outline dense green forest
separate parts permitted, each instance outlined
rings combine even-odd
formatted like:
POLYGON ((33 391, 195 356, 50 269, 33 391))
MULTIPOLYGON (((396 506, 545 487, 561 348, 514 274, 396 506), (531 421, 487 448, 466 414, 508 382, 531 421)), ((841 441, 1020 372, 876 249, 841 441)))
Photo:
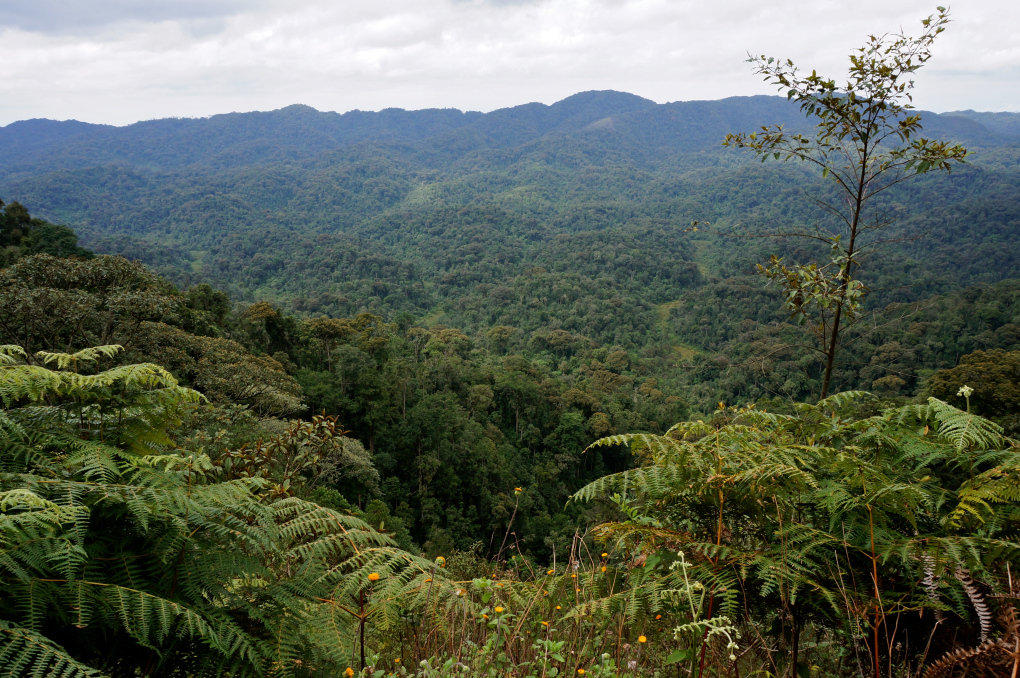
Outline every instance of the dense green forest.
MULTIPOLYGON (((802 330, 789 322, 778 295, 753 277, 702 284, 679 303, 648 307, 648 325, 633 327, 629 342, 607 345, 564 329, 529 329, 500 324, 490 309, 470 332, 440 324, 426 326, 407 313, 388 320, 366 312, 350 318, 296 317, 266 302, 232 304, 228 295, 203 284, 183 292, 142 265, 106 255, 86 259, 23 255, 0 274, 0 341, 35 351, 117 343, 125 348, 122 361, 158 363, 227 409, 198 428, 224 449, 254 442, 262 434, 251 417, 337 415, 351 437, 362 442, 379 476, 369 484, 337 485, 350 504, 364 508, 373 501, 383 520, 400 530, 407 548, 413 543, 435 552, 480 548, 487 556, 518 502, 511 490, 519 485, 540 488, 518 506, 516 522, 523 550, 546 563, 568 546, 573 529, 591 519, 574 504, 564 511, 567 498, 585 483, 634 463, 624 450, 581 451, 601 436, 636 431, 663 432, 679 419, 710 418, 718 403, 756 403, 781 409, 812 394, 818 374, 814 359, 797 348, 802 330)), ((874 313, 849 348, 837 374, 841 391, 864 387, 893 402, 923 390, 931 376, 979 350, 1020 351, 1020 283, 1004 281, 910 304, 895 303, 874 313)), ((533 271, 526 279, 538 296, 577 298, 584 281, 533 271)), ((624 300, 609 298, 606 314, 637 314, 624 300)), ((945 388, 939 394, 954 403, 955 394, 945 388)), ((1001 418, 1014 409, 986 411, 1001 418)), ((565 314, 578 308, 565 300, 565 314)))
MULTIPOLYGON (((504 350, 518 354, 542 353, 542 336, 565 332, 583 343, 626 352, 663 390, 698 412, 737 398, 803 398, 818 389, 817 374, 795 366, 806 359, 794 350, 778 356, 779 371, 705 367, 747 362, 750 342, 778 342, 784 318, 770 291, 746 275, 772 253, 807 260, 819 253, 796 242, 740 237, 764 233, 777 224, 809 227, 824 217, 805 196, 828 190, 800 165, 763 165, 718 145, 725 133, 775 121, 803 130, 806 120, 783 98, 751 97, 660 105, 617 92, 587 92, 550 106, 531 104, 485 114, 446 110, 332 114, 301 107, 196 120, 153 121, 120 128, 32 120, 0 128, 0 194, 29 206, 37 214, 72 226, 92 249, 141 261, 183 288, 207 282, 239 302, 269 301, 286 314, 353 318, 365 312, 402 327, 457 328, 479 349, 492 350, 485 336, 495 327, 513 328, 504 350), (725 305, 724 317, 705 311, 725 305)), ((881 196, 880 208, 896 216, 888 248, 864 270, 872 311, 1017 277, 1020 255, 1014 234, 1020 222, 1020 140, 1004 115, 960 114, 924 114, 925 133, 966 143, 973 155, 950 175, 927 176, 881 196)), ((894 360, 871 365, 874 348, 890 343, 873 332, 838 377, 841 387, 867 387, 888 376, 896 394, 916 394, 929 370, 952 365, 968 346, 934 349, 941 355, 894 376, 894 360)), ((990 332, 1012 322, 1009 314, 991 322, 990 332)), ((565 373, 556 355, 547 371, 565 373)))
MULTIPOLYGON (((859 101, 814 76, 802 80, 763 59, 760 71, 791 88, 789 96, 661 104, 618 92, 584 92, 550 106, 530 104, 484 114, 451 110, 322 113, 306 107, 113 127, 32 119, 0 128, 0 272, 0 671, 9 676, 504 676, 908 676, 1016 675, 1020 635, 1014 567, 1020 552, 1020 114, 960 112, 909 118, 895 87, 859 101), (827 231, 841 188, 829 173, 831 128, 809 142, 820 107, 844 125, 843 145, 879 154, 860 166, 865 186, 891 166, 904 177, 858 201, 847 222, 850 245, 827 231), (825 173, 779 159, 792 138, 792 160, 822 159, 825 173), (884 128, 904 146, 866 146, 884 128), (861 132, 856 106, 873 116, 861 132)), ((943 9, 918 38, 870 37, 873 48, 849 73, 913 74, 948 19, 943 9)))
MULTIPOLYGON (((751 321, 756 342, 775 342, 784 317, 758 281, 744 278, 772 253, 807 260, 818 253, 797 243, 749 238, 779 224, 810 227, 824 216, 805 196, 826 193, 824 182, 797 164, 763 164, 718 146, 725 134, 771 121, 803 129, 807 122, 794 105, 773 96, 662 104, 615 92, 590 92, 548 106, 533 104, 482 114, 447 110, 320 113, 306 107, 187 120, 157 120, 123 127, 31 120, 0 128, 0 194, 79 231, 90 249, 141 261, 183 288, 205 281, 242 303, 267 301, 288 314, 353 318, 366 312, 402 326, 455 327, 487 351, 486 333, 496 326, 513 327, 506 350, 522 354, 541 348, 541 336, 564 331, 586 342, 626 352, 675 397, 703 413, 720 401, 759 397, 803 398, 818 390, 817 375, 805 369, 784 373, 804 356, 787 355, 778 376, 732 369, 714 372, 704 364, 745 363, 751 321), (727 305, 722 320, 704 309, 727 305)), ((1020 254, 1013 236, 1020 221, 1020 140, 1005 114, 990 117, 968 112, 923 115, 926 134, 965 143, 973 155, 951 174, 926 176, 882 195, 878 207, 896 216, 888 248, 863 271, 873 312, 893 303, 908 304, 1017 276, 1020 254)), ((910 369, 896 394, 917 394, 927 370, 955 364, 957 349, 910 369)), ((862 388, 893 374, 885 367, 846 367, 838 383, 862 388)), ((869 364, 876 335, 853 362, 869 364)))
MULTIPOLYGON (((207 282, 239 302, 267 301, 297 317, 377 315, 387 324, 456 327, 480 347, 493 326, 514 327, 507 349, 520 354, 538 347, 533 338, 561 331, 655 365, 649 373, 700 412, 736 397, 804 397, 818 387, 811 372, 758 379, 745 388, 739 368, 711 378, 702 363, 740 362, 747 351, 734 343, 752 320, 758 333, 781 335, 782 313, 746 275, 771 253, 808 260, 819 252, 790 241, 752 238, 779 224, 809 227, 824 217, 806 197, 828 189, 798 165, 763 165, 718 145, 725 133, 773 121, 804 130, 806 121, 793 105, 777 97, 752 97, 661 105, 618 92, 587 92, 550 106, 531 104, 484 114, 447 110, 320 113, 306 107, 194 120, 151 121, 122 128, 32 120, 0 128, 0 193, 29 206, 38 215, 73 226, 91 249, 141 261, 183 288, 207 282), (726 319, 708 318, 702 309, 728 299, 726 319), (696 387, 673 368, 681 364, 697 371, 696 387)), ((925 133, 965 143, 972 155, 950 175, 926 176, 882 195, 878 207, 896 216, 887 247, 864 271, 872 311, 1015 277, 1020 254, 1013 236, 1020 221, 1020 142, 1004 113, 990 117, 967 112, 924 116, 925 133)), ((843 387, 866 387, 889 375, 853 368, 840 377, 843 387)), ((898 393, 916 393, 923 375, 906 377, 898 393)), ((942 357, 922 370, 952 365, 942 357)))
MULTIPOLYGON (((555 276, 569 271, 591 280, 592 304, 603 294, 654 304, 674 301, 702 280, 691 275, 695 263, 702 276, 724 278, 748 271, 764 245, 723 238, 721 234, 755 232, 778 220, 807 225, 821 216, 802 195, 818 188, 818 178, 795 166, 767 167, 718 146, 726 133, 774 122, 801 129, 807 123, 794 106, 775 96, 660 104, 618 92, 587 92, 549 106, 531 104, 481 115, 447 110, 333 114, 296 106, 269 113, 233 114, 198 120, 162 120, 118 128, 29 120, 0 128, 0 193, 49 220, 75 227, 90 248, 143 261, 178 284, 211 283, 243 301, 269 300, 293 311, 351 316, 366 310, 387 317, 403 311, 469 330, 478 319, 460 308, 500 300, 478 285, 509 287, 527 305, 527 272, 539 265, 555 276), (709 231, 683 232, 693 219, 713 225, 709 231)), ((994 130, 963 114, 925 114, 925 132, 965 143, 973 153, 969 164, 947 177, 932 177, 884 198, 900 219, 900 244, 872 284, 891 300, 925 297, 978 282, 996 282, 1017 259, 1008 231, 1016 225, 1020 137, 999 124, 994 130)), ((574 326, 601 341, 617 341, 612 335, 574 326)))
MULTIPOLYGON (((458 329, 363 313, 349 318, 295 317, 268 303, 237 303, 204 283, 183 291, 135 261, 71 250, 62 257, 25 249, 0 274, 0 317, 3 479, 5 591, 22 591, 46 625, 22 626, 15 596, 0 598, 0 655, 16 675, 38 666, 84 678, 94 666, 109 675, 189 675, 220 671, 307 675, 305 666, 339 676, 351 665, 405 673, 404 662, 421 660, 420 676, 457 672, 455 660, 482 673, 531 667, 532 674, 652 675, 654 667, 676 665, 695 675, 707 666, 726 667, 728 654, 781 673, 863 674, 869 657, 861 647, 833 651, 796 639, 808 630, 866 627, 870 588, 821 579, 831 543, 842 543, 847 571, 871 567, 860 528, 881 511, 883 596, 909 596, 888 611, 925 610, 962 620, 949 635, 933 633, 928 650, 883 651, 882 660, 910 666, 995 633, 982 589, 1020 549, 1014 545, 1016 453, 995 423, 967 413, 971 406, 1016 431, 1020 285, 1011 280, 883 310, 844 363, 844 380, 871 381, 877 397, 846 393, 814 406, 793 405, 788 382, 812 371, 808 359, 737 365, 761 343, 801 331, 786 322, 778 299, 755 279, 704 284, 683 304, 658 310, 656 330, 718 346, 712 358, 675 346, 631 351, 560 330, 530 332, 498 325, 471 337, 458 329), (834 533, 808 544, 800 511, 830 512, 827 485, 854 487, 859 467, 843 462, 848 451, 872 459, 875 481, 903 488, 882 503, 842 505, 835 513, 854 538, 834 533), (914 548, 949 549, 967 569, 950 572, 941 556, 888 557, 904 548, 898 519, 935 501, 943 514, 914 548), (759 611, 784 641, 776 649, 740 637, 739 606, 765 604, 759 611), (774 539, 742 551, 716 528, 749 518, 774 539), (758 574, 740 579, 765 595, 721 595, 717 610, 689 582, 737 592, 730 566, 740 564, 758 574), (959 446, 981 451, 977 482, 951 461, 959 446), (781 573, 787 538, 805 548, 798 573, 781 573), (853 598, 830 609, 822 598, 797 596, 800 586, 853 598), (900 393, 924 388, 942 398, 922 407, 906 404, 900 393), (748 405, 693 408, 694 401, 722 393, 748 405), (760 483, 786 519, 755 511, 760 483), (922 586, 901 592, 903 576, 945 588, 945 604, 922 586), (674 635, 668 621, 690 605, 694 626, 674 635), (934 471, 954 498, 945 504, 928 481, 934 471), (415 634, 432 604, 434 630, 423 640, 415 634), (811 450, 811 480, 792 471, 811 450), (871 435, 875 425, 900 448, 887 450, 871 435), (675 551, 701 541, 708 557, 675 551), (590 553, 592 537, 612 546, 600 556, 590 553), (448 658, 446 643, 459 637, 465 648, 448 658), (632 504, 627 494, 656 497, 655 504, 632 504), (719 445, 737 450, 720 469, 719 445), (966 384, 979 384, 978 395, 962 397, 966 384), (964 553, 1002 553, 989 561, 964 553)), ((1004 666, 997 641, 982 651, 984 667, 1004 666)), ((900 619, 907 634, 927 628, 900 619)), ((40 234, 58 232, 29 217, 40 234)), ((6 210, 25 223, 15 202, 6 210)))

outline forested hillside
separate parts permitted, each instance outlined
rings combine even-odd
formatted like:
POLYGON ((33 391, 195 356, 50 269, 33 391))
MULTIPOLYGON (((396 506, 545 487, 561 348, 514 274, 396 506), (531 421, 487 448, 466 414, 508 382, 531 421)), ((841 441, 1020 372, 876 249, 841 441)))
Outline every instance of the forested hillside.
MULTIPOLYGON (((510 288, 518 301, 527 305, 526 272, 539 265, 555 277, 568 270, 587 279, 588 294, 654 304, 679 299, 683 290, 701 282, 683 262, 695 262, 703 274, 722 278, 748 269, 756 253, 717 234, 782 221, 808 224, 818 216, 801 196, 817 180, 796 167, 764 168, 719 146, 723 135, 767 123, 808 124, 794 107, 778 97, 753 97, 662 105, 618 92, 587 92, 549 106, 533 104, 482 114, 448 110, 321 113, 299 105, 268 113, 229 114, 198 120, 160 120, 116 128, 69 122, 27 121, 0 128, 0 195, 28 206, 38 216, 74 227, 94 250, 138 258, 180 283, 213 282, 243 300, 269 299, 291 309, 346 314, 367 310, 381 314, 445 312, 442 321, 459 326, 474 321, 460 314, 461 304, 476 305, 492 292, 478 289, 479 283, 510 288), (682 232, 695 219, 716 226, 709 234, 682 232)), ((979 281, 990 282, 1010 275, 990 273, 985 250, 995 252, 993 268, 1002 271, 1018 257, 1010 242, 999 242, 1017 220, 1016 195, 1020 137, 1000 123, 991 128, 965 114, 924 115, 927 133, 964 142, 975 152, 970 167, 888 200, 904 219, 903 236, 931 236, 897 249, 908 265, 937 250, 954 265, 929 267, 914 283, 924 296, 979 281)), ((882 275, 881 288, 904 284, 903 275, 882 275)))
POLYGON ((790 88, 790 95, 662 104, 619 92, 583 92, 550 106, 531 104, 485 113, 444 110, 323 113, 307 107, 109 126, 32 119, 0 128, 0 530, 0 666, 9 677, 320 676, 517 677, 598 676, 903 676, 1017 675, 1020 633, 1012 568, 1020 554, 1020 253, 1020 114, 963 112, 909 116, 906 77, 919 69, 949 17, 942 7, 918 37, 875 35, 851 68, 850 93, 763 56, 756 71, 790 88))
MULTIPOLYGON (((734 354, 707 334, 682 330, 705 317, 697 301, 776 252, 800 259, 818 254, 794 242, 738 237, 820 223, 825 216, 805 195, 826 190, 818 177, 795 165, 763 165, 719 145, 725 134, 773 122, 804 130, 808 124, 796 107, 777 96, 660 104, 619 92, 584 92, 550 106, 530 104, 484 114, 446 110, 322 113, 299 105, 267 113, 228 114, 202 119, 148 121, 121 128, 37 119, 0 128, 0 195, 28 206, 35 215, 73 227, 91 249, 140 260, 181 286, 207 281, 239 301, 267 301, 298 315, 354 316, 366 311, 391 321, 454 327, 472 337, 497 326, 512 327, 524 337, 562 331, 633 352, 683 343, 687 352, 734 354)), ((870 308, 924 299, 979 283, 991 284, 1020 275, 1020 136, 1010 121, 1018 115, 965 112, 923 115, 924 134, 966 143, 973 155, 950 176, 926 177, 881 196, 882 207, 895 217, 890 246, 867 267, 870 308)), ((725 319, 727 327, 749 320, 782 320, 770 306, 725 319)))
MULTIPOLYGON (((804 357, 786 351, 767 360, 741 361, 801 332, 783 321, 778 296, 754 278, 709 283, 656 312, 661 331, 719 348, 714 355, 668 345, 629 351, 562 330, 530 332, 499 325, 470 337, 457 329, 365 314, 349 318, 296 318, 263 302, 238 304, 204 284, 184 291, 121 257, 39 254, 25 249, 0 274, 0 444, 3 548, 14 555, 0 571, 7 592, 44 587, 32 609, 53 619, 45 637, 28 624, 14 596, 0 596, 0 655, 25 676, 33 659, 85 678, 82 663, 121 676, 147 665, 171 675, 289 662, 298 677, 308 662, 338 677, 350 665, 401 669, 403 660, 445 656, 447 635, 416 643, 421 616, 406 610, 433 609, 438 628, 475 637, 461 656, 479 669, 520 661, 578 671, 619 665, 652 667, 699 660, 687 650, 698 638, 672 634, 676 607, 669 596, 691 575, 741 591, 712 560, 635 550, 655 546, 642 531, 669 547, 722 534, 718 514, 731 522, 753 512, 770 550, 725 549, 763 592, 724 597, 726 616, 746 597, 757 615, 774 616, 785 595, 768 588, 785 547, 771 511, 760 512, 762 486, 799 511, 829 510, 828 486, 812 477, 801 484, 797 463, 836 487, 853 487, 860 469, 833 446, 847 440, 880 463, 879 480, 905 486, 955 524, 928 539, 964 554, 971 573, 983 565, 970 549, 1002 553, 989 570, 1014 557, 1016 453, 994 424, 937 401, 921 408, 896 395, 931 380, 939 396, 969 410, 960 386, 979 384, 973 406, 1015 432, 1020 421, 1015 385, 1020 355, 1020 289, 1014 280, 883 310, 844 363, 842 378, 870 383, 879 398, 840 394, 816 406, 791 404, 808 372, 804 357), (961 444, 988 446, 977 485, 952 462, 961 444), (87 562, 87 579, 69 582, 59 555, 76 543, 86 544, 73 562, 87 562), (636 636, 618 649, 588 635, 608 625, 636 636), (659 493, 667 511, 630 504, 629 492, 659 493), (731 481, 724 511, 711 511, 718 483, 731 481), (719 396, 747 406, 694 407, 719 396), (593 522, 606 552, 590 554, 593 522), (226 581, 214 602, 199 594, 226 581), (517 638, 508 632, 512 623, 534 629, 517 638), (86 609, 66 621, 72 600, 86 609), (986 537, 985 515, 998 530, 986 537), (576 627, 578 616, 599 621, 576 627)), ((861 652, 789 645, 773 651, 751 639, 748 661, 798 667, 798 650, 837 671, 856 671, 861 652)), ((955 600, 952 629, 933 635, 936 657, 959 643, 976 644, 989 625, 955 600)), ((870 568, 860 524, 873 514, 853 504, 838 513, 857 527, 845 540, 846 567, 870 568)), ((833 622, 821 603, 802 603, 809 629, 827 629, 855 611, 838 608, 833 622)), ((823 573, 831 554, 822 544, 799 556, 809 575, 823 573)), ((899 525, 904 507, 897 495, 882 504, 882 521, 899 525)), ((882 564, 884 574, 919 568, 911 555, 882 564)), ((905 536, 882 531, 881 549, 898 553, 905 536)), ((895 650, 896 662, 925 662, 910 652, 895 650)), ((41 234, 53 226, 29 217, 41 234)), ((941 612, 943 603, 912 593, 941 612)))

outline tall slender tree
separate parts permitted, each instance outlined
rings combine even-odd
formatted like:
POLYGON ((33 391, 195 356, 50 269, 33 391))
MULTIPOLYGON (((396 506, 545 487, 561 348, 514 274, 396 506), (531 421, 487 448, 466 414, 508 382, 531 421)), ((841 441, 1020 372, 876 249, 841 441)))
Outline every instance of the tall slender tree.
POLYGON ((938 6, 938 13, 922 20, 923 31, 919 38, 893 33, 869 37, 867 43, 850 55, 850 68, 844 85, 813 72, 806 76, 792 61, 763 56, 750 56, 756 73, 785 93, 808 116, 818 121, 813 134, 790 133, 780 125, 762 127, 759 131, 727 135, 724 146, 752 149, 761 159, 801 160, 814 164, 835 189, 836 198, 816 197, 812 200, 833 218, 830 231, 785 230, 768 234, 775 237, 795 236, 821 240, 831 248, 827 263, 785 263, 777 256, 758 266, 759 272, 782 286, 786 304, 796 321, 807 324, 817 340, 824 365, 821 397, 828 395, 836 359, 848 327, 860 315, 867 290, 860 279, 861 263, 888 241, 876 234, 894 221, 887 212, 875 206, 873 198, 907 179, 933 171, 950 171, 954 163, 963 162, 968 152, 962 145, 922 137, 921 115, 912 106, 913 74, 931 58, 931 45, 949 22, 948 10, 938 6))

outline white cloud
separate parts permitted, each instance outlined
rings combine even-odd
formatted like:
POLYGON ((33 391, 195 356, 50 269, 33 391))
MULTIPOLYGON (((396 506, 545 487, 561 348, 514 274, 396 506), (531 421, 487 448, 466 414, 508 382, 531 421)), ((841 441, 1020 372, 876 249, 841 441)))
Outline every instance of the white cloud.
MULTIPOLYGON (((584 89, 619 89, 660 101, 715 98, 768 91, 743 61, 748 51, 792 58, 798 63, 836 77, 845 70, 846 55, 870 33, 900 28, 916 33, 919 19, 935 10, 923 1, 860 0, 852 6, 833 0, 777 0, 769 4, 740 0, 709 3, 680 0, 373 0, 269 0, 241 5, 240 0, 152 2, 140 0, 98 0, 93 3, 7 0, 0 24, 0 78, 5 94, 0 100, 0 125, 28 117, 70 118, 119 124, 155 117, 205 115, 236 110, 265 110, 301 102, 326 110, 440 107, 485 110, 537 100, 549 103, 584 89), (90 21, 73 21, 88 5, 99 9, 90 21), (21 21, 3 20, 16 4, 21 21)), ((953 10, 954 22, 935 45, 935 57, 918 75, 917 104, 930 109, 1020 110, 1020 8, 1003 0, 975 0, 953 10)))
POLYGON ((222 27, 222 23, 209 24, 209 21, 236 14, 264 4, 259 0, 5 0, 0 9, 0 26, 45 34, 63 34, 68 35, 95 34, 111 27, 170 20, 176 20, 189 25, 215 25, 222 27))

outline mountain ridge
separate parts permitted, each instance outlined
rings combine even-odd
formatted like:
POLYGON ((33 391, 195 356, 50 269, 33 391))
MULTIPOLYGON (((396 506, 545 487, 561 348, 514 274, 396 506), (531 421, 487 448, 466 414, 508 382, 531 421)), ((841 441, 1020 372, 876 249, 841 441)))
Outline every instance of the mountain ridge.
MULTIPOLYGON (((620 131, 636 132, 639 144, 670 138, 669 130, 684 130, 689 133, 671 142, 670 149, 694 143, 699 151, 718 143, 720 130, 737 131, 775 122, 801 127, 807 125, 796 107, 781 97, 761 95, 710 100, 679 101, 661 104, 627 93, 608 90, 577 93, 552 104, 529 103, 484 113, 437 108, 414 110, 391 108, 375 111, 323 112, 299 103, 271 111, 217 114, 206 118, 169 118, 136 122, 122 127, 79 122, 38 119, 18 121, 0 128, 0 179, 107 164, 123 164, 166 171, 208 163, 214 157, 237 155, 237 150, 268 143, 275 151, 261 154, 264 162, 304 159, 321 153, 362 143, 406 143, 466 139, 468 127, 478 136, 468 146, 491 148, 511 148, 551 134, 620 131)), ((981 122, 993 114, 962 111, 949 114, 921 112, 930 131, 984 144, 1003 145, 1014 140, 1001 123, 993 130, 981 122)))
MULTIPOLYGON (((764 256, 788 252, 775 244, 717 237, 713 234, 744 229, 762 232, 779 223, 809 226, 825 217, 801 195, 826 190, 819 177, 800 163, 761 164, 748 154, 720 147, 724 135, 774 123, 805 132, 811 123, 784 97, 758 96, 662 104, 618 91, 581 92, 551 105, 532 103, 485 113, 444 110, 329 113, 298 104, 271 112, 226 114, 205 119, 146 121, 122 128, 36 121, 0 127, 0 198, 24 203, 37 216, 73 227, 93 250, 139 259, 183 286, 209 281, 241 300, 267 299, 290 309, 332 314, 408 312, 430 318, 442 307, 449 325, 484 317, 482 286, 537 290, 528 272, 537 266, 579 294, 621 299, 636 309, 676 300, 708 279, 745 271, 764 256), (694 220, 711 223, 710 233, 689 231, 694 220)), ((884 289, 910 284, 912 298, 1020 275, 1020 244, 1014 245, 1020 196, 1020 141, 965 116, 924 114, 926 134, 961 141, 976 151, 972 162, 947 177, 926 177, 884 196, 878 203, 900 215, 895 262, 876 274, 875 286, 884 289), (921 234, 935 234, 928 244, 910 245, 921 234)), ((535 328, 546 322, 535 301, 520 301, 535 328)))

